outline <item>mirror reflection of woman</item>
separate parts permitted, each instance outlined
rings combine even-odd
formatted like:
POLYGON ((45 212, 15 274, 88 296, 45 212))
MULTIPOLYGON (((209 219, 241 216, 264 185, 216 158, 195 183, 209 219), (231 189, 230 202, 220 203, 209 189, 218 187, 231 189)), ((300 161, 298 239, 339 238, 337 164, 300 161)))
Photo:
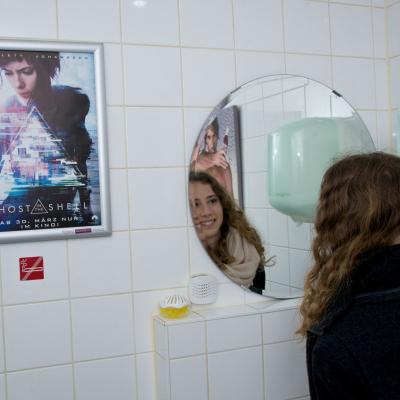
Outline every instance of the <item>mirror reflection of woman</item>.
POLYGON ((226 144, 223 149, 218 149, 219 133, 219 125, 216 117, 205 129, 204 142, 204 149, 200 151, 200 144, 195 147, 192 158, 192 169, 196 172, 206 172, 214 177, 225 189, 230 196, 234 196, 233 192, 232 175, 231 168, 228 160, 226 144))
POLYGON ((234 282, 251 290, 261 294, 265 287, 265 272, 264 268, 266 264, 265 251, 258 233, 248 222, 243 212, 236 204, 232 197, 228 195, 225 189, 209 174, 202 172, 190 172, 189 177, 189 200, 192 218, 197 235, 210 256, 220 269, 234 282))
POLYGON ((298 332, 307 338, 307 362, 311 399, 338 399, 343 400, 366 399, 400 399, 400 369, 399 365, 400 351, 400 158, 391 154, 373 153, 345 157, 329 168, 323 177, 315 223, 316 235, 312 245, 314 264, 306 278, 304 299, 301 306, 302 322, 298 332))

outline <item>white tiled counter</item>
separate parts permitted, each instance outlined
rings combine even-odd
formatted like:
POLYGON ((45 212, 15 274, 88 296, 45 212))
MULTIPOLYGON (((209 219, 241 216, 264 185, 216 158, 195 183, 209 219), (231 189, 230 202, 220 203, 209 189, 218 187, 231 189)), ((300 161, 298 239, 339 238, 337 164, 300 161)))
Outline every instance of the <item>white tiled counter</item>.
POLYGON ((300 342, 294 335, 298 322, 298 299, 293 299, 245 305, 205 309, 197 309, 184 319, 172 320, 158 316, 154 316, 158 400, 243 400, 247 399, 258 400, 287 400, 291 399, 302 400, 308 399, 308 388, 305 355, 305 342, 300 342))

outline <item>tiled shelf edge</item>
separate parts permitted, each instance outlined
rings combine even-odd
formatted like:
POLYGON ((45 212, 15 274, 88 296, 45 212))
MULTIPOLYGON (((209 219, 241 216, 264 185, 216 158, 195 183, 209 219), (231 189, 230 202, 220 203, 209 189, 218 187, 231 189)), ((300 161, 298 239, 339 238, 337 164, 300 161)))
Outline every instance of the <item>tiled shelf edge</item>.
POLYGON ((298 308, 301 301, 301 299, 297 298, 296 299, 274 300, 270 300, 263 302, 229 306, 222 307, 206 308, 202 309, 197 306, 193 311, 193 309, 187 317, 176 319, 169 319, 162 316, 157 313, 153 313, 153 318, 163 325, 168 326, 205 321, 217 319, 229 318, 242 316, 275 312, 298 308))

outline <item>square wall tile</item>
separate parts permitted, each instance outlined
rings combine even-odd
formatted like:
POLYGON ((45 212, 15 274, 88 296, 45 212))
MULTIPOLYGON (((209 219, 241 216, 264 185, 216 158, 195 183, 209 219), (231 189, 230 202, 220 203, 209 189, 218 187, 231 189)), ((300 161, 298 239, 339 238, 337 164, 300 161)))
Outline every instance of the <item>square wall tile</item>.
POLYGON ((154 397, 158 400, 171 400, 171 395, 170 374, 169 361, 165 360, 160 356, 156 353, 156 383, 157 395, 154 397))
POLYGON ((155 346, 155 352, 159 355, 165 359, 169 359, 169 354, 168 331, 168 326, 163 323, 159 320, 154 318, 153 321, 154 336, 155 346))
POLYGON ((387 8, 387 30, 388 40, 389 56, 391 57, 400 55, 400 39, 399 41, 400 33, 400 24, 398 23, 400 16, 400 1, 395 4, 387 8))
POLYGON ((242 170, 244 173, 249 172, 259 172, 267 170, 267 139, 265 135, 249 138, 242 141, 242 170))
POLYGON ((268 209, 247 208, 245 211, 246 216, 250 223, 257 231, 261 238, 262 243, 265 245, 268 241, 269 236, 268 229, 269 224, 268 219, 268 209))
POLYGON ((306 250, 310 249, 311 243, 311 238, 310 223, 301 223, 301 224, 294 222, 291 218, 287 218, 288 234, 288 243, 290 247, 300 249, 306 250))
POLYGON ((330 10, 332 41, 332 54, 339 55, 373 57, 373 37, 371 19, 371 8, 348 5, 334 4, 330 4, 330 10))
POLYGON ((283 54, 263 53, 259 52, 243 51, 236 51, 236 70, 237 84, 240 85, 261 77, 269 75, 280 74, 285 73, 285 62, 283 54))
MULTIPOLYGON (((262 96, 260 89, 260 95, 256 97, 258 97, 258 99, 243 105, 240 111, 240 122, 241 126, 240 128, 241 136, 242 140, 246 140, 250 138, 259 137, 264 135, 264 110, 262 96)), ((251 172, 246 170, 245 170, 245 172, 251 172)))
POLYGON ((191 357, 183 359, 173 360, 170 363, 171 391, 171 398, 174 400, 186 400, 189 398, 192 400, 203 400, 208 398, 207 387, 207 379, 206 356, 198 356, 196 357, 191 357))
POLYGON ((125 90, 125 101, 127 105, 154 106, 178 106, 182 105, 182 93, 180 52, 178 48, 147 46, 131 46, 127 45, 123 47, 124 62, 125 90))
POLYGON ((156 400, 156 392, 157 386, 155 372, 156 367, 155 364, 155 357, 154 353, 146 353, 142 354, 136 354, 136 364, 137 386, 138 400, 156 400))
POLYGON ((106 105, 122 105, 124 102, 124 95, 122 67, 122 46, 118 44, 104 44, 104 58, 106 97, 106 105))
POLYGON ((277 312, 264 313, 262 316, 263 343, 266 344, 291 340, 295 339, 295 332, 299 326, 298 309, 291 309, 277 312))
POLYGON ((400 75, 398 72, 400 69, 400 57, 397 57, 390 60, 390 65, 391 77, 391 97, 392 95, 391 104, 392 108, 400 108, 400 75))
POLYGON ((285 44, 286 52, 294 52, 320 54, 330 54, 329 21, 328 4, 303 0, 283 0, 284 12, 285 44))
POLYGON ((5 376, 4 374, 0 374, 0 399, 2 400, 6 400, 6 389, 5 380, 5 376))
MULTIPOLYGON (((232 351, 217 353, 208 355, 209 400, 219 400, 223 399, 236 400, 250 399, 255 400, 264 400, 263 387, 262 347, 255 347, 232 351), (229 381, 226 380, 229 376, 229 381)), ((271 397, 271 399, 277 399, 281 397, 271 397)))
POLYGON ((306 367, 305 347, 304 343, 299 344, 298 341, 288 341, 264 346, 264 369, 265 391, 265 398, 270 399, 289 399, 308 395, 308 383, 306 367))
POLYGON ((157 167, 184 166, 184 150, 183 119, 182 110, 177 108, 155 108, 145 107, 135 108, 127 108, 127 141, 128 167, 157 167))
POLYGON ((0 15, 0 37, 8 37, 52 39, 57 39, 56 3, 52 0, 38 0, 34 2, 27 0, 23 0, 16 2, 9 2, 2 4, 5 9, 0 15))
POLYGON ((386 60, 375 60, 375 74, 376 96, 376 108, 385 110, 389 108, 389 92, 388 71, 387 64, 386 60))
POLYGON ((255 173, 244 174, 243 183, 244 203, 245 207, 255 207, 264 208, 269 206, 267 198, 267 176, 266 172, 259 172, 255 173))
POLYGON ((222 48, 233 48, 233 32, 232 9, 232 4, 230 0, 222 0, 218 1, 208 0, 204 0, 200 2, 196 0, 180 0, 180 17, 181 23, 180 27, 181 37, 181 44, 184 46, 222 48))
POLYGON ((58 17, 59 39, 68 39, 84 41, 118 42, 120 39, 120 17, 119 2, 112 0, 104 0, 101 2, 94 0, 86 0, 83 2, 79 0, 58 0, 57 4, 58 8, 58 17))
POLYGON ((157 169, 137 169, 129 171, 130 218, 131 228, 136 229, 156 228, 180 226, 184 226, 187 224, 186 215, 187 200, 186 193, 186 180, 184 168, 169 168, 157 169))
POLYGON ((71 348, 71 336, 69 302, 65 301, 44 303, 9 307, 4 307, 4 327, 7 370, 25 369, 67 363, 71 362, 72 357, 71 348))
POLYGON ((395 138, 391 136, 393 132, 391 131, 389 121, 389 112, 385 111, 379 111, 375 114, 377 114, 377 125, 378 139, 378 143, 377 148, 382 151, 386 150, 387 152, 390 147, 391 142, 393 139, 393 145, 395 142, 395 138))
POLYGON ((353 108, 360 109, 375 109, 375 94, 374 85, 370 83, 375 81, 373 62, 373 59, 367 59, 344 57, 332 57, 333 71, 333 76, 334 88, 350 103, 353 108))
POLYGON ((288 239, 288 217, 285 215, 274 209, 269 209, 268 212, 269 229, 269 233, 268 237, 270 245, 283 246, 289 246, 288 239))
POLYGON ((274 257, 273 260, 275 264, 267 269, 267 271, 270 275, 270 279, 276 283, 287 284, 290 282, 290 277, 289 254, 289 249, 286 247, 270 246, 270 250, 269 255, 270 257, 274 257))
POLYGON ((268 2, 261 0, 257 0, 250 2, 243 0, 233 0, 234 10, 235 42, 236 49, 275 51, 283 51, 283 37, 282 6, 280 0, 269 0, 268 2))
POLYGON ((133 356, 130 357, 124 357, 80 363, 75 363, 75 384, 76 400, 103 400, 118 399, 122 400, 126 399, 133 400, 137 399, 136 391, 135 360, 133 356))
POLYGON ((232 51, 222 50, 194 49, 182 48, 183 93, 184 106, 198 106, 213 107, 220 102, 222 98, 235 88, 234 55, 232 51))
POLYGON ((172 358, 187 357, 200 354, 204 354, 206 351, 206 347, 205 322, 197 322, 195 323, 191 323, 172 325, 168 327, 169 349, 169 357, 172 358))
POLYGON ((129 229, 128 186, 127 170, 123 169, 115 169, 110 171, 110 179, 111 213, 112 231, 123 231, 129 229))
POLYGON ((386 32, 385 13, 385 9, 372 8, 373 22, 373 27, 374 49, 374 57, 386 58, 386 48, 388 44, 386 40, 386 32))
POLYGON ((35 242, 12 244, 4 244, 1 248, 1 260, 3 300, 4 304, 12 304, 51 300, 64 299, 68 297, 68 280, 66 258, 66 241, 60 241, 35 242), (39 256, 43 257, 44 269, 44 279, 25 281, 20 281, 19 264, 19 258, 26 257, 37 257, 39 256))
POLYGON ((133 270, 133 290, 151 290, 183 286, 187 285, 189 271, 188 264, 188 255, 187 232, 186 228, 177 228, 173 229, 163 229, 136 231, 132 233, 132 239, 131 244, 132 248, 133 270))
POLYGON ((109 106, 107 109, 107 123, 108 127, 107 134, 107 139, 109 159, 109 168, 126 168, 126 150, 125 123, 124 125, 125 118, 124 107, 112 106, 114 107, 109 106))
POLYGON ((304 289, 305 277, 307 273, 311 267, 313 262, 312 259, 312 255, 311 251, 307 251, 294 249, 289 249, 290 276, 290 285, 300 289, 304 289))
POLYGON ((295 75, 298 75, 313 79, 329 87, 332 87, 332 74, 331 61, 330 56, 314 55, 286 54, 286 63, 287 73, 295 75))
POLYGON ((73 337, 74 359, 78 361, 122 355, 132 354, 134 350, 133 316, 132 299, 131 295, 119 295, 96 298, 73 300, 71 303, 71 307, 73 331, 73 337))
POLYGON ((122 34, 122 40, 125 42, 166 45, 170 45, 174 46, 179 44, 179 28, 177 0, 153 0, 146 3, 144 7, 136 6, 132 0, 121 0, 122 34))
POLYGON ((261 320, 260 315, 247 315, 238 317, 218 319, 207 321, 207 348, 208 352, 213 352, 231 350, 251 346, 257 346, 261 344, 261 320))
POLYGON ((73 389, 73 384, 72 367, 70 366, 55 367, 12 373, 7 374, 7 382, 8 400, 34 399, 49 400, 74 400, 73 389))
POLYGON ((115 232, 112 236, 102 238, 73 240, 69 242, 69 253, 71 296, 78 297, 119 293, 131 291, 130 243, 129 232, 115 232))

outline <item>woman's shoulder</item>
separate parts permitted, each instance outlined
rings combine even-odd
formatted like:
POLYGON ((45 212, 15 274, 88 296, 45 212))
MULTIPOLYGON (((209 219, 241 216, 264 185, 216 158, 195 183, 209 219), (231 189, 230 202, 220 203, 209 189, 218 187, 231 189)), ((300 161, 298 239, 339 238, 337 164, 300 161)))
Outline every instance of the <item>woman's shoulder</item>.
POLYGON ((52 87, 52 92, 53 98, 54 96, 56 100, 71 99, 77 99, 88 100, 88 96, 83 92, 81 88, 77 87, 73 87, 65 85, 55 85, 53 86, 52 87))

